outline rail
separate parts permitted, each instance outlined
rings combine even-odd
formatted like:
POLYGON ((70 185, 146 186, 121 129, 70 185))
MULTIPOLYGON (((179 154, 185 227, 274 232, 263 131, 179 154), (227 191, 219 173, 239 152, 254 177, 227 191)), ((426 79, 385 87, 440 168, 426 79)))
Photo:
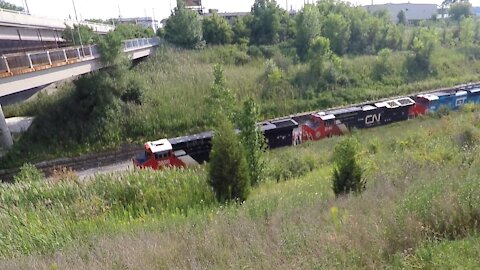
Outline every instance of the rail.
MULTIPOLYGON (((0 78, 4 77, 13 76, 19 74, 46 69, 58 66, 72 64, 77 62, 99 58, 101 57, 97 45, 89 45, 85 46, 79 46, 55 49, 44 51, 35 51, 24 53, 6 54, 1 56, 0 63, 0 78)), ((138 39, 125 40, 123 50, 125 53, 140 49, 159 45, 159 41, 158 38, 142 38, 138 39)))
POLYGON ((7 12, 16 14, 29 15, 31 15, 25 11, 21 11, 8 9, 4 9, 0 8, 0 12, 7 12))

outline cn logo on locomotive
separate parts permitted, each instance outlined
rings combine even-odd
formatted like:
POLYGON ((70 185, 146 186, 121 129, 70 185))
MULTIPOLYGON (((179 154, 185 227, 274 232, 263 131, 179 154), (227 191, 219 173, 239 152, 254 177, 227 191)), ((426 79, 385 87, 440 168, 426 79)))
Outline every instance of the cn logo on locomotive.
POLYGON ((381 120, 381 114, 372 114, 374 115, 370 115, 366 116, 365 121, 365 122, 367 125, 374 124, 376 122, 380 122, 381 120))

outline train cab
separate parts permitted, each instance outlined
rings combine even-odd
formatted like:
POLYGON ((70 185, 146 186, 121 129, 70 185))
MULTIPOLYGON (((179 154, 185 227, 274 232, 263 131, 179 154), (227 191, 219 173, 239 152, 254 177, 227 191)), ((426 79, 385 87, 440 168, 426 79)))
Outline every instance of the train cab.
POLYGON ((350 129, 357 128, 358 123, 358 119, 362 112, 362 109, 358 107, 351 107, 347 108, 343 108, 330 111, 316 113, 312 114, 309 121, 302 125, 302 140, 319 140, 326 137, 339 136, 348 133, 350 129))
POLYGON ((333 127, 335 123, 335 115, 329 114, 324 113, 326 112, 321 112, 317 113, 311 114, 310 119, 306 123, 302 125, 302 141, 313 140, 319 140, 326 137, 330 136, 330 134, 333 134, 333 127))
POLYGON ((427 94, 417 96, 417 101, 418 105, 414 106, 421 109, 418 111, 425 110, 423 114, 428 113, 434 113, 438 111, 441 107, 445 107, 450 109, 455 110, 461 107, 469 101, 469 92, 464 90, 460 90, 456 91, 446 91, 438 92, 427 94))
POLYGON ((145 143, 145 152, 138 156, 133 159, 134 167, 145 168, 151 168, 155 170, 170 166, 175 167, 183 167, 187 165, 181 159, 182 156, 185 156, 185 152, 179 151, 174 152, 171 143, 166 139, 162 139, 160 140, 145 143))
POLYGON ((478 104, 480 104, 480 88, 476 87, 467 90, 468 94, 468 102, 478 104))
POLYGON ((433 94, 421 94, 423 95, 418 95, 415 97, 416 103, 413 107, 411 114, 412 117, 416 117, 422 115, 424 115, 430 112, 434 112, 438 110, 439 104, 439 97, 433 94))

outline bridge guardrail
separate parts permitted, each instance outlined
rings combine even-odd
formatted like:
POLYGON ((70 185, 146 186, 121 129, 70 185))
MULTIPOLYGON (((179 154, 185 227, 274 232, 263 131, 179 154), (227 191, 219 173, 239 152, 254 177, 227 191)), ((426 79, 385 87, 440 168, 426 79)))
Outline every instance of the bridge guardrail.
MULTIPOLYGON (((3 55, 0 59, 0 78, 6 76, 1 76, 2 74, 13 75, 43 69, 49 68, 53 66, 57 66, 100 57, 99 48, 95 45, 88 45, 86 46, 80 46, 41 51, 3 55)), ((159 38, 142 38, 138 39, 124 40, 124 52, 127 52, 141 48, 155 46, 159 45, 159 38)))

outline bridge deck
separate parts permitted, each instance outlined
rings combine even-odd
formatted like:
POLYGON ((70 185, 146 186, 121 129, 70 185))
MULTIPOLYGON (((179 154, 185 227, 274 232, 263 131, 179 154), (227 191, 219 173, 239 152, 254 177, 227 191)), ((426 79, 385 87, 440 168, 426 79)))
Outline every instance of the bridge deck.
MULTIPOLYGON (((0 96, 4 96, 36 87, 52 83, 56 81, 83 74, 102 68, 103 66, 100 60, 99 48, 95 45, 79 47, 71 47, 60 49, 3 55, 0 60, 0 96)), ((124 46, 123 51, 127 54, 130 59, 137 59, 148 55, 152 53, 154 48, 159 45, 159 40, 155 38, 144 38, 124 41, 124 46)))

